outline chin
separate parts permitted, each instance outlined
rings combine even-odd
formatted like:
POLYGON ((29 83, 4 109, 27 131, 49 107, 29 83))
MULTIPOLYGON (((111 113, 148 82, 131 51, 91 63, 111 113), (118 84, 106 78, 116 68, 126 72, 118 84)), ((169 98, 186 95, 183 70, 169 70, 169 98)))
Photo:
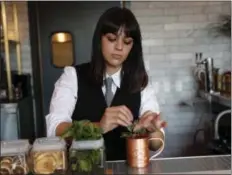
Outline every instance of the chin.
POLYGON ((112 60, 108 62, 108 65, 115 68, 121 67, 123 62, 121 61, 116 60, 112 60))

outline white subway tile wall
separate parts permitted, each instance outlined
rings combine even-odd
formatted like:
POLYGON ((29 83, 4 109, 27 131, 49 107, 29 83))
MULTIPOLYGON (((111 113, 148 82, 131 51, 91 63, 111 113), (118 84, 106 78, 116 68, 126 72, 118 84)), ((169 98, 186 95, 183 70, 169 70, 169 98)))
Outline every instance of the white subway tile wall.
POLYGON ((163 114, 163 118, 168 121, 168 126, 166 130, 166 147, 162 155, 164 157, 184 155, 184 150, 193 143, 193 133, 202 125, 201 116, 207 116, 207 110, 198 105, 193 108, 189 107, 180 107, 178 104, 183 100, 190 100, 194 98, 196 89, 196 85, 192 75, 191 68, 194 65, 196 52, 203 52, 203 58, 210 56, 214 58, 216 67, 224 69, 230 69, 231 65, 231 40, 225 37, 215 37, 210 35, 209 28, 211 23, 217 22, 218 18, 220 14, 231 14, 231 5, 229 1, 217 1, 213 2, 207 1, 191 1, 187 2, 181 1, 162 1, 144 2, 132 1, 129 6, 137 18, 141 28, 143 41, 143 49, 146 66, 149 71, 149 75, 153 83, 163 114))

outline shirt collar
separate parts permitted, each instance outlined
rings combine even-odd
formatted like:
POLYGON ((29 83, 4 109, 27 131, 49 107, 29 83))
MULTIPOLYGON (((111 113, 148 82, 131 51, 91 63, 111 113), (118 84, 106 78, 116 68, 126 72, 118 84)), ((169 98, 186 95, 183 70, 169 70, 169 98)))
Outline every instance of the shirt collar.
POLYGON ((104 80, 109 77, 112 77, 114 84, 119 88, 120 88, 121 80, 121 69, 120 69, 115 73, 111 75, 111 76, 106 73, 104 76, 103 80, 104 80))

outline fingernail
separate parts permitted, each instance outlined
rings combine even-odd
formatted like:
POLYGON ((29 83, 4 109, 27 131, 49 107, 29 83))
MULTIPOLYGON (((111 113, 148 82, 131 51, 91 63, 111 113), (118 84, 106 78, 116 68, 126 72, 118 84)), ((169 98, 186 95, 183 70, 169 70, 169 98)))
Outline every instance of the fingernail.
POLYGON ((166 127, 167 126, 167 122, 162 122, 161 125, 161 127, 166 127))

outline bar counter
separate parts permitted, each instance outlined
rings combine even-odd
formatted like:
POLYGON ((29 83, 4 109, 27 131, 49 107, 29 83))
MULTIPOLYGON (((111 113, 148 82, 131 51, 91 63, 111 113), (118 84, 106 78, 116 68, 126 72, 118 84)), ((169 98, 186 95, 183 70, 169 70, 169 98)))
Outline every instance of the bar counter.
MULTIPOLYGON (((80 173, 67 171, 66 173, 62 174, 69 175, 100 175, 105 174, 109 175, 128 174, 174 174, 178 175, 181 174, 231 174, 231 155, 214 155, 210 156, 205 156, 187 157, 165 158, 156 158, 155 160, 151 160, 149 166, 146 168, 131 168, 126 165, 125 161, 110 161, 106 162, 105 173, 103 171, 105 170, 97 170, 90 174, 86 173, 80 173)), ((35 175, 37 174, 30 173, 27 175, 35 175)), ((56 173, 53 175, 57 175, 60 173, 56 173)))
POLYGON ((231 174, 231 155, 219 155, 215 156, 207 156, 187 157, 165 158, 156 158, 155 160, 151 160, 150 165, 146 168, 139 168, 139 169, 127 167, 125 161, 117 161, 107 162, 107 166, 106 168, 107 174, 231 174))

